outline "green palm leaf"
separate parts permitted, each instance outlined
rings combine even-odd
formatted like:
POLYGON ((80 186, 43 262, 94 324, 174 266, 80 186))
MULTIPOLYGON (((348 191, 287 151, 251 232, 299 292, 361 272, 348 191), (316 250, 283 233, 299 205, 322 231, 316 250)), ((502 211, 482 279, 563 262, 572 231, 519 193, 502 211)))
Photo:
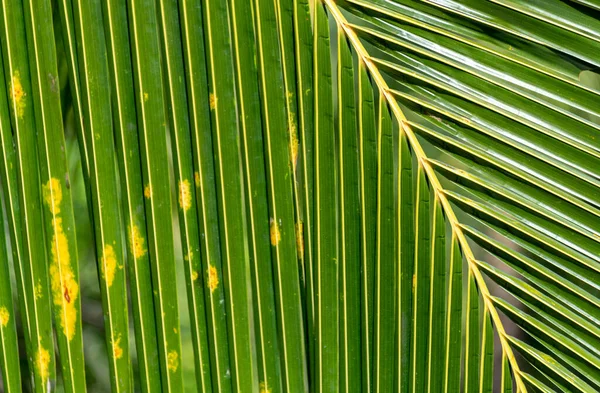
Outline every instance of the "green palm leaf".
MULTIPOLYGON (((444 211, 444 217, 457 239, 474 281, 470 281, 469 302, 483 306, 483 320, 474 312, 467 313, 467 338, 465 352, 465 384, 477 384, 480 391, 488 391, 493 358, 489 343, 492 324, 499 336, 502 350, 511 365, 513 380, 518 391, 528 389, 522 377, 528 363, 543 355, 558 362, 564 358, 562 352, 552 351, 545 345, 534 350, 507 332, 500 313, 525 329, 522 334, 535 338, 531 325, 548 335, 551 322, 558 323, 561 319, 539 318, 538 313, 553 303, 552 310, 572 322, 560 322, 561 329, 575 335, 579 328, 571 327, 575 317, 555 303, 560 293, 534 297, 501 269, 477 262, 475 253, 496 257, 490 242, 473 244, 468 229, 475 222, 479 225, 499 224, 503 231, 526 243, 536 244, 559 256, 563 255, 596 273, 597 239, 594 228, 596 203, 591 197, 596 182, 591 163, 596 155, 593 89, 581 87, 577 81, 556 78, 561 69, 543 73, 531 63, 517 64, 494 58, 490 45, 485 51, 477 47, 480 31, 471 22, 519 35, 523 41, 517 44, 534 46, 540 52, 545 50, 540 44, 563 51, 559 37, 550 35, 556 26, 541 24, 537 18, 565 28, 577 33, 578 42, 588 41, 591 35, 582 33, 585 28, 574 23, 575 9, 553 17, 551 10, 562 10, 539 2, 497 2, 520 12, 505 11, 485 2, 431 2, 446 10, 451 10, 461 17, 410 1, 362 3, 352 1, 341 5, 350 13, 342 12, 337 5, 327 2, 339 28, 344 30, 353 43, 358 56, 368 64, 373 77, 403 125, 416 159, 444 211), (459 31, 468 45, 462 45, 438 26, 461 23, 459 31), (565 180, 551 177, 554 187, 548 187, 544 172, 555 170, 565 174, 565 180), (492 295, 488 278, 500 283, 505 291, 503 295, 492 295), (530 25, 543 40, 519 33, 530 25), (485 138, 477 155, 469 142, 485 138), (524 311, 509 305, 502 297, 510 298, 522 304, 524 311), (523 171, 521 165, 536 164, 536 170, 523 171), (505 150, 501 155, 489 154, 496 149, 505 150), (523 300, 523 293, 529 293, 528 301, 523 300), (558 95, 572 89, 574 94, 558 95), (512 20, 522 21, 521 25, 513 25, 512 20)), ((539 365, 540 376, 571 382, 581 391, 591 391, 593 378, 579 366, 572 379, 562 369, 539 365)), ((519 256, 526 257, 525 250, 509 246, 510 239, 495 231, 477 231, 480 239, 494 239, 519 256)), ((429 335, 428 351, 418 349, 420 329, 413 332, 415 359, 426 357, 434 361, 435 335, 429 335)), ((571 348, 570 353, 577 354, 594 368, 595 355, 571 348)), ((435 272, 430 285, 430 316, 435 312, 435 272)), ((421 377, 410 382, 415 391, 422 391, 421 377)), ((573 51, 564 51, 588 63, 591 59, 573 51)), ((514 37, 499 33, 511 45, 518 47, 514 37)), ((415 307, 427 308, 418 298, 418 276, 415 307)), ((545 280, 525 276, 539 285, 545 280)), ((417 270, 427 266, 417 258, 417 270)), ((567 370, 576 363, 560 363, 567 370)), ((587 25, 595 22, 582 15, 587 25)), ((567 339, 555 336, 555 342, 567 339)), ((424 249, 416 243, 419 254, 424 249)), ((430 330, 435 328, 431 317, 430 330)))
POLYGON ((0 232, 0 335, 0 366, 3 391, 221 392, 399 392, 594 392, 600 390, 600 110, 600 3, 595 0, 166 0, 93 1, 1 0, 0 177, 7 229, 0 232))

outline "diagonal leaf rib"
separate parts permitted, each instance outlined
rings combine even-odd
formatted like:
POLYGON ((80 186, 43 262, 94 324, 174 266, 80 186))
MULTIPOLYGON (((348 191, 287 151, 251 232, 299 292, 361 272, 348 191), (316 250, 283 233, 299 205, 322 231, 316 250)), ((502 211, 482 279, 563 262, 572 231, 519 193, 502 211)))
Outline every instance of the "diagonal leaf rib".
POLYGON ((359 56, 367 65, 372 76, 376 83, 382 91, 386 99, 390 104, 393 112, 402 123, 402 129, 406 134, 415 153, 420 166, 424 169, 434 191, 441 204, 446 215, 466 257, 470 271, 474 276, 486 308, 489 312, 500 339, 502 349, 509 359, 515 378, 517 389, 525 393, 527 392, 519 374, 520 368, 508 343, 504 327, 494 306, 491 301, 489 291, 481 273, 475 264, 475 259, 465 236, 460 228, 458 219, 444 193, 443 189, 432 168, 426 160, 427 157, 410 126, 406 122, 406 118, 389 89, 388 85, 375 65, 371 60, 355 32, 350 29, 346 20, 335 3, 331 0, 323 0, 339 27, 343 29, 359 56))

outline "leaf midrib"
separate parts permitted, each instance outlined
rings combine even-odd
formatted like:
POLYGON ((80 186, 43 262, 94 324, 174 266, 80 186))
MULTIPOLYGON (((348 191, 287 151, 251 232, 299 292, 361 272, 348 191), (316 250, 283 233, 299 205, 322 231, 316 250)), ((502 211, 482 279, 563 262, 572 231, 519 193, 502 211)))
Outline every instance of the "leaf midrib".
POLYGON ((433 188, 436 197, 440 202, 452 228, 452 232, 457 236, 469 267, 475 278, 484 301, 485 308, 492 318, 500 339, 502 349, 508 358, 512 368, 518 390, 525 393, 527 390, 521 378, 521 372, 511 347, 507 340, 507 334, 496 310, 491 301, 491 296, 483 277, 476 265, 474 255, 462 230, 459 222, 453 210, 433 169, 428 162, 428 158, 409 125, 405 116, 381 74, 373 62, 354 31, 349 26, 347 21, 333 0, 321 0, 331 12, 338 27, 343 30, 351 43, 358 56, 367 66, 373 79, 388 103, 396 117, 400 122, 401 128, 405 133, 418 160, 433 188))

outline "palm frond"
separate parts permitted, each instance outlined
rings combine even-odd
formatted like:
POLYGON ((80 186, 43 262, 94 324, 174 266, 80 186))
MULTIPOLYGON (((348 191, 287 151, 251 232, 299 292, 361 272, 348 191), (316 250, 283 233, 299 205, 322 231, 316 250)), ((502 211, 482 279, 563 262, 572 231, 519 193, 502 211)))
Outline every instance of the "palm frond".
POLYGON ((184 0, 73 1, 67 0, 1 0, 0 174, 6 226, 0 232, 0 329, 0 365, 4 392, 92 391, 100 378, 112 391, 295 392, 592 392, 600 390, 600 189, 599 98, 600 3, 595 0, 184 0), (97 271, 98 292, 87 280, 90 265, 97 271), (99 338, 107 347, 99 352, 90 344, 99 338))
MULTIPOLYGON (((430 2, 455 13, 439 13, 438 9, 410 1, 372 2, 351 1, 342 4, 344 11, 332 2, 326 2, 337 23, 352 43, 359 59, 367 64, 374 81, 401 124, 424 180, 433 193, 432 198, 443 207, 443 214, 459 244, 470 274, 467 310, 476 310, 478 302, 483 310, 483 319, 476 312, 468 311, 466 323, 465 384, 478 384, 480 390, 491 391, 492 353, 490 347, 492 324, 499 338, 503 353, 511 367, 516 389, 521 391, 541 375, 549 386, 567 382, 580 391, 593 391, 594 379, 582 364, 597 368, 596 355, 561 343, 560 348, 540 344, 539 334, 555 343, 568 340, 566 335, 579 333, 581 320, 558 300, 564 296, 546 286, 548 278, 526 274, 540 265, 529 258, 525 244, 540 246, 554 255, 566 257, 592 275, 596 273, 597 240, 594 229, 596 203, 591 197, 596 181, 590 162, 596 159, 594 135, 597 129, 593 102, 596 92, 575 80, 560 77, 560 67, 547 71, 530 61, 504 60, 489 43, 480 44, 481 31, 472 22, 502 31, 496 36, 507 41, 510 50, 530 46, 541 54, 548 47, 568 54, 583 62, 594 63, 590 56, 565 48, 561 41, 563 35, 590 44, 594 34, 584 32, 594 21, 582 14, 580 25, 574 22, 575 10, 557 4, 545 6, 542 2, 501 2, 513 12, 485 2, 430 2), (506 252, 529 260, 515 271, 509 262, 503 270, 495 266, 506 261, 496 248, 500 243, 506 252), (517 324, 536 344, 526 344, 507 331, 505 316, 517 324), (539 369, 538 376, 529 378, 528 363, 539 369), (503 294, 490 290, 492 280, 503 288, 503 294), (569 29, 555 37, 556 25, 569 29), (548 365, 538 363, 543 356, 554 361, 548 365), (457 31, 467 45, 457 42, 457 31), (515 307, 504 298, 521 305, 515 307), (520 40, 501 32, 515 34, 520 40), (565 360, 578 358, 582 363, 565 360)), ((426 352, 414 346, 414 360, 429 356, 429 368, 434 364, 435 335, 430 335, 426 352)), ((435 272, 428 272, 431 277, 429 309, 430 315, 441 310, 435 307, 435 272)), ((414 307, 428 308, 419 298, 419 274, 417 270, 414 307)), ((418 227, 435 225, 437 214, 417 222, 418 227)), ((410 385, 418 391, 424 388, 417 377, 410 385)), ((416 256, 415 270, 428 265, 416 256)), ((587 332, 596 337, 597 327, 588 326, 587 332)), ((420 329, 412 332, 413 340, 419 341, 420 329)), ((436 328, 433 317, 429 323, 430 332, 436 328)), ((555 53, 556 65, 565 65, 555 53)), ((425 232, 435 237, 435 231, 428 227, 425 232)), ((425 249, 416 243, 415 249, 420 253, 425 249)), ((414 317, 415 324, 419 323, 418 312, 414 317)), ((415 372, 427 367, 422 363, 415 372)))

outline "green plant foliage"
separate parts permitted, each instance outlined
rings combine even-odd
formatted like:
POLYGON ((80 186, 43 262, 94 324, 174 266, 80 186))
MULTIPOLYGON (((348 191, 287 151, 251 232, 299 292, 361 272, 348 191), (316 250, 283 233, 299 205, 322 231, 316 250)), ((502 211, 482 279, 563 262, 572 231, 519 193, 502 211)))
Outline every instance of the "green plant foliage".
POLYGON ((192 392, 245 393, 600 392, 600 11, 598 0, 0 0, 0 216, 0 371, 0 392, 192 392))

